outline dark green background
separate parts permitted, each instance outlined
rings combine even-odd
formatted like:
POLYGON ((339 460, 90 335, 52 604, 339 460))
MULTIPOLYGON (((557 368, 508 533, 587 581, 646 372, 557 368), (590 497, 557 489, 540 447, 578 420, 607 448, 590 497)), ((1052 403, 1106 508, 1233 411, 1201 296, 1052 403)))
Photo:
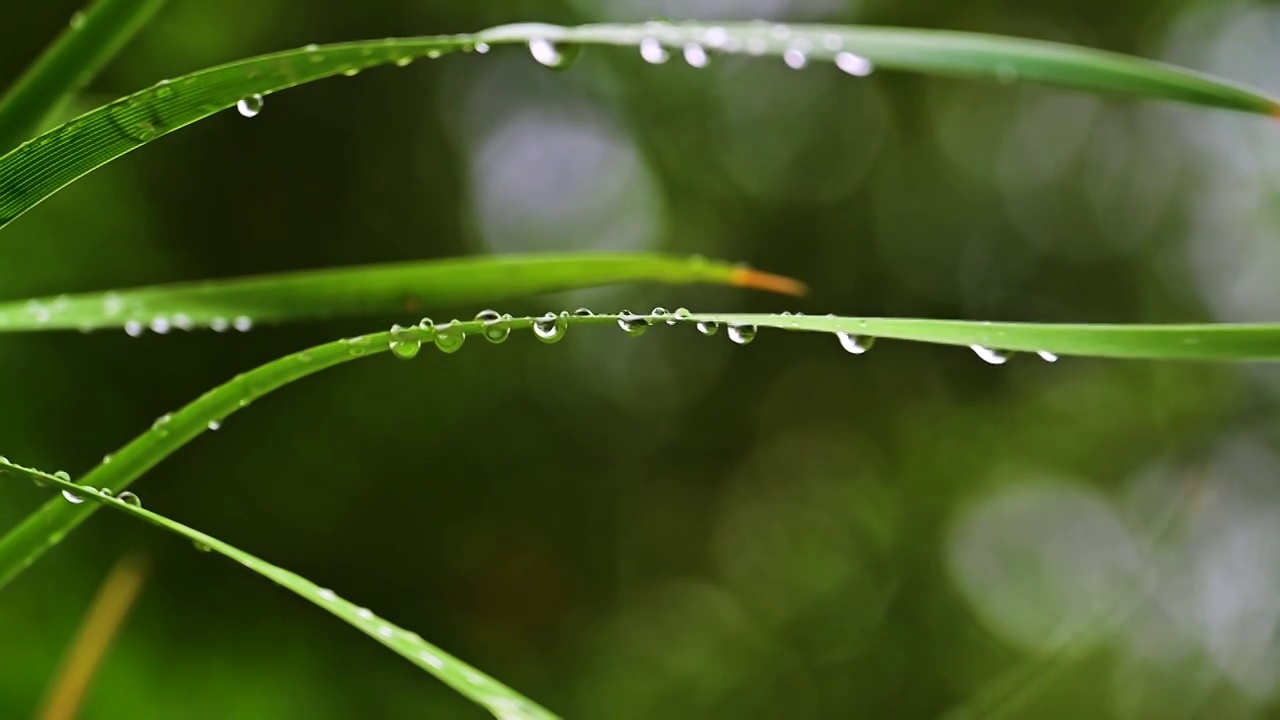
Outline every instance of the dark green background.
MULTIPOLYGON (((552 348, 525 337, 402 362, 385 355, 325 372, 260 401, 158 467, 134 487, 148 507, 295 571, 427 638, 570 718, 933 717, 1023 688, 1010 717, 1266 717, 1280 677, 1280 538, 1274 445, 1278 375, 1264 367, 1024 358, 993 368, 962 349, 883 342, 864 358, 844 354, 832 338, 764 333, 747 348, 680 327, 631 339, 609 329, 582 329, 552 348), (1131 595, 1134 578, 1151 578, 1149 598, 1121 630, 1032 683, 1062 637, 1080 635, 1131 595)), ((741 260, 808 280, 814 293, 800 302, 716 288, 630 287, 503 304, 508 313, 649 307, 1062 321, 1138 322, 1275 319, 1280 146, 1274 122, 1240 115, 885 73, 854 80, 827 66, 792 71, 775 59, 714 58, 710 69, 645 65, 632 50, 593 50, 560 74, 540 68, 519 49, 503 48, 320 82, 273 96, 252 121, 227 110, 92 173, 6 229, 0 239, 0 293, 9 298, 286 270, 489 252, 648 248, 741 260)), ((242 568, 117 514, 101 513, 0 594, 0 718, 32 715, 102 577, 122 553, 144 547, 154 561, 147 588, 97 678, 84 718, 482 717, 483 712, 366 637, 242 568)), ((1271 4, 1114 1, 1063 3, 802 0, 764 2, 286 2, 174 0, 76 104, 81 111, 165 78, 245 56, 317 42, 472 30, 500 22, 752 18, 947 27, 1040 37, 1165 58, 1280 91, 1280 9, 1271 4)), ((411 319, 385 318, 229 334, 35 334, 0 337, 0 452, 18 463, 80 475, 164 414, 240 371, 309 345, 411 319)), ((53 0, 4 9, 0 81, 10 81, 67 22, 78 3, 53 0)), ((46 497, 37 487, 0 483, 0 522, 11 526, 46 497)), ((480 307, 429 309, 437 320, 474 314, 480 307)))

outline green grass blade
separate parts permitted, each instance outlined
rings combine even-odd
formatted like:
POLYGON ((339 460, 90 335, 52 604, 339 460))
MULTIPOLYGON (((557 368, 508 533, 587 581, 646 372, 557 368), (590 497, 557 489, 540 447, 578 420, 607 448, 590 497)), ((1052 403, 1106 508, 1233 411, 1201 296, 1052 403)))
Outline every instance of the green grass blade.
POLYGON ((81 90, 154 15, 168 0, 99 0, 85 12, 76 16, 72 23, 0 99, 0 150, 9 150, 33 134, 63 100, 81 90))
MULTIPOLYGON (((1280 359, 1280 325, 1049 325, 906 319, 879 319, 741 314, 692 314, 680 311, 673 315, 619 315, 563 316, 541 321, 555 331, 543 340, 559 340, 572 325, 629 325, 640 331, 663 321, 674 323, 716 323, 730 326, 725 334, 740 341, 754 336, 760 327, 843 335, 840 344, 855 351, 867 348, 866 337, 890 338, 1014 351, 1121 358, 1244 360, 1280 359)), ((85 476, 84 484, 117 492, 201 433, 267 393, 326 368, 395 349, 400 357, 416 356, 420 343, 456 351, 458 337, 492 332, 529 330, 538 319, 515 318, 496 322, 470 321, 381 332, 317 346, 260 366, 203 395, 179 411, 158 419, 154 426, 85 476)), ((49 502, 0 539, 0 587, 13 578, 88 517, 94 507, 73 506, 63 502, 49 502)))
POLYGON ((461 694, 490 710, 496 717, 525 720, 553 720, 556 716, 503 684, 425 641, 415 633, 404 630, 294 573, 266 562, 213 537, 108 493, 74 483, 59 477, 9 463, 0 458, 0 475, 9 474, 30 480, 39 485, 54 487, 80 500, 106 506, 141 519, 188 539, 202 548, 208 548, 271 580, 334 615, 439 679, 461 694))
POLYGON ((0 228, 7 224, 62 187, 107 162, 168 133, 229 107, 252 95, 264 95, 329 76, 461 50, 534 41, 548 63, 560 56, 546 42, 640 47, 650 54, 676 51, 700 66, 711 52, 780 56, 793 66, 830 62, 855 75, 876 67, 964 77, 1041 82, 1089 92, 1113 93, 1275 115, 1278 102, 1260 92, 1169 65, 1096 50, 1045 42, 966 33, 882 28, 811 25, 780 26, 756 23, 684 24, 649 23, 637 25, 593 25, 570 28, 536 24, 505 25, 475 34, 353 42, 291 50, 235 62, 163 82, 81 116, 0 157, 0 228))
POLYGON ((590 253, 471 257, 291 273, 194 283, 164 285, 101 293, 70 295, 0 303, 0 332, 73 329, 88 330, 123 327, 135 336, 147 328, 155 330, 210 328, 221 330, 297 320, 376 314, 391 315, 468 302, 493 301, 539 293, 624 282, 715 283, 801 294, 805 286, 793 280, 721 262, 654 254, 590 253))
POLYGON ((693 319, 735 325, 847 335, 851 338, 862 337, 894 339, 983 348, 1000 352, 1049 353, 1054 355, 1141 359, 1226 360, 1232 361, 1280 359, 1280 324, 1176 324, 1142 325, 1108 324, 1047 324, 919 319, 863 318, 749 314, 698 314, 693 319))

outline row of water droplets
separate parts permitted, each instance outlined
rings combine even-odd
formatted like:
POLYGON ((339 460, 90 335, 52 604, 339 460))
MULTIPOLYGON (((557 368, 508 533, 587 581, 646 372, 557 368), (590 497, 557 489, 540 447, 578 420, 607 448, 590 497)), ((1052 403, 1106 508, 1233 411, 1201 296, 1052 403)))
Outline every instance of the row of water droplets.
MULTIPOLYGON (((176 313, 172 317, 162 316, 157 316, 145 323, 139 320, 131 319, 125 322, 124 328, 127 334, 133 337, 138 337, 144 334, 147 329, 158 334, 166 334, 173 329, 188 331, 195 328, 196 324, 190 316, 183 313, 176 313)), ((250 317, 241 315, 232 318, 214 317, 209 322, 208 327, 216 332, 225 332, 231 329, 241 332, 247 332, 253 328, 253 321, 250 317)))
MULTIPOLYGON (((109 488, 96 489, 88 486, 84 486, 87 491, 93 492, 103 497, 136 507, 142 507, 141 500, 136 494, 126 490, 115 495, 109 488)), ((77 505, 84 502, 85 498, 72 492, 68 489, 62 489, 61 494, 67 502, 77 505)), ((71 476, 65 471, 58 471, 51 474, 54 478, 66 483, 72 483, 71 476)), ((0 475, 7 471, 5 466, 13 464, 6 458, 0 455, 0 475)), ((36 475, 31 475, 33 482, 39 487, 46 487, 49 483, 36 475)))
MULTIPOLYGON (((438 325, 429 318, 425 318, 415 327, 391 326, 388 348, 396 357, 407 360, 416 357, 425 342, 432 342, 440 351, 451 354, 461 349, 467 334, 455 320, 438 325)), ((646 333, 656 320, 670 326, 691 318, 693 313, 683 307, 671 312, 662 307, 655 307, 646 315, 624 310, 618 313, 617 326, 630 337, 637 337, 646 333)), ((557 343, 567 332, 570 316, 590 317, 595 315, 590 309, 583 307, 571 312, 547 313, 533 320, 532 330, 537 339, 548 344, 557 343)), ((490 343, 501 344, 510 336, 513 316, 486 309, 476 314, 474 321, 483 324, 481 333, 490 343)), ((873 336, 840 331, 835 334, 841 348, 851 354, 860 355, 869 351, 876 341, 873 336)), ((727 325, 726 335, 734 344, 747 345, 754 341, 758 333, 757 326, 746 324, 727 325)), ((1003 365, 1014 353, 978 345, 969 345, 970 349, 982 360, 993 365, 1003 365)), ((349 352, 354 355, 365 354, 369 339, 362 336, 341 341, 351 346, 349 352)), ((715 336, 721 324, 708 320, 699 320, 694 325, 702 336, 715 336)), ((1050 351, 1037 351, 1035 355, 1047 362, 1057 362, 1058 356, 1050 351)), ((802 313, 782 312, 781 316, 798 318, 790 325, 799 330, 802 313)))
MULTIPOLYGON (((760 56, 780 47, 784 63, 795 70, 809 66, 811 56, 818 54, 833 58, 836 67, 847 74, 859 77, 868 76, 875 68, 868 58, 845 49, 845 38, 837 32, 826 32, 816 39, 808 34, 796 34, 786 25, 760 22, 749 32, 735 33, 724 27, 714 26, 703 29, 683 29, 666 22, 653 21, 645 24, 645 34, 637 43, 642 60, 650 64, 663 64, 671 58, 669 47, 678 48, 685 62, 693 68, 703 68, 709 65, 712 51, 760 56)), ((527 44, 534 59, 542 65, 557 69, 566 68, 578 58, 581 46, 555 42, 542 38, 533 38, 527 44)))
MULTIPOLYGON (((265 100, 262 94, 254 93, 239 100, 235 105, 239 114, 247 118, 255 117, 262 111, 265 100)), ((303 48, 309 61, 318 63, 325 60, 322 47, 316 44, 309 44, 303 48)), ((462 44, 456 48, 466 52, 473 51, 480 54, 485 54, 490 50, 490 46, 483 42, 462 44)), ((411 64, 418 54, 414 52, 405 51, 391 62, 398 67, 405 67, 411 64)), ((436 59, 455 49, 442 47, 430 49, 420 55, 430 59, 436 59)), ((362 68, 356 65, 352 65, 341 71, 343 75, 350 77, 358 75, 362 68)), ((371 47, 365 51, 369 57, 375 53, 371 47)), ((396 38, 387 38, 388 45, 396 43, 396 38)))

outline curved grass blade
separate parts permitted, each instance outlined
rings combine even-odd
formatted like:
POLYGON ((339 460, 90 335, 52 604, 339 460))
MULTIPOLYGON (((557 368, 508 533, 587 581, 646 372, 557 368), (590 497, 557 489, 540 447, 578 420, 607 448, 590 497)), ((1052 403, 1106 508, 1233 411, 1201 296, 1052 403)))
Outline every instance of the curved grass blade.
POLYGON ((753 314, 696 314, 689 319, 742 326, 826 333, 842 335, 841 342, 854 344, 854 338, 894 339, 963 346, 997 352, 1047 353, 1055 359, 1059 355, 1085 356, 1105 358, 1211 360, 1239 361, 1280 359, 1280 324, 1188 324, 1182 325, 1058 324, 918 319, 864 318, 753 314))
POLYGON ((0 150, 9 150, 31 135, 65 98, 81 90, 161 8, 167 0, 98 0, 85 12, 74 17, 71 24, 0 99, 0 150))
MULTIPOLYGON (((544 340, 557 340, 573 325, 619 324, 638 335, 656 322, 730 325, 729 336, 740 342, 749 341, 760 327, 836 334, 847 351, 866 350, 866 337, 890 338, 1009 351, 1119 358, 1235 360, 1280 359, 1280 325, 1050 325, 911 319, 876 319, 744 314, 692 314, 682 310, 674 314, 562 316, 426 324, 327 343, 273 361, 241 375, 198 398, 179 411, 161 418, 151 428, 85 476, 84 484, 117 492, 211 426, 271 391, 326 368, 393 349, 400 357, 413 357, 423 343, 451 352, 459 348, 463 336, 537 328, 544 340)), ((81 523, 95 508, 49 502, 0 539, 0 588, 81 523)))
POLYGON ((1035 81, 1088 92, 1114 93, 1276 115, 1278 102, 1258 91, 1169 65, 1112 53, 1047 42, 957 32, 820 25, 779 26, 760 23, 698 24, 647 23, 570 27, 536 24, 507 25, 472 34, 353 42, 295 49, 231 63, 165 81, 81 116, 0 157, 0 228, 7 224, 68 183, 115 158, 179 128, 233 106, 243 98, 270 93, 341 73, 350 74, 376 65, 405 64, 417 57, 435 57, 458 50, 488 49, 490 45, 534 42, 547 60, 557 52, 545 43, 589 44, 639 47, 656 60, 676 49, 694 65, 706 64, 708 52, 779 56, 795 67, 819 61, 830 62, 850 74, 862 75, 877 67, 961 77, 1035 81))
POLYGON ((700 282, 723 284, 801 295, 806 287, 798 281, 722 262, 655 254, 592 253, 470 257, 290 273, 194 283, 164 285, 109 292, 72 295, 0 303, 0 332, 73 329, 88 330, 123 327, 134 335, 146 328, 156 330, 210 328, 221 331, 287 321, 373 314, 402 314, 427 308, 624 282, 649 281, 677 284, 700 282))
POLYGON ((415 633, 404 630, 294 573, 273 565, 215 538, 106 492, 73 483, 62 478, 0 460, 0 474, 6 473, 31 480, 37 484, 52 486, 78 500, 109 507, 141 519, 190 540, 199 546, 216 552, 271 580, 334 615, 439 679, 461 694, 490 710, 498 718, 516 720, 553 720, 556 716, 499 682, 427 642, 415 633))

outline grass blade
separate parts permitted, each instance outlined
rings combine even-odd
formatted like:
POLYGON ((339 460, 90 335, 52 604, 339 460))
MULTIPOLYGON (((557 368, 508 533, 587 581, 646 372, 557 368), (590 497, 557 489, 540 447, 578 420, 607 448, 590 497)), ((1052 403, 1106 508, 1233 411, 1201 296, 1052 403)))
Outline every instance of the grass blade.
POLYGON ((1222 360, 1236 361, 1280 359, 1280 324, 1167 324, 1145 325, 1105 324, 1048 324, 920 319, 866 318, 749 314, 697 314, 690 319, 736 325, 846 335, 850 344, 856 337, 906 340, 987 349, 1004 353, 1017 352, 1112 358, 1147 359, 1222 360))
POLYGON ((31 480, 39 485, 50 485, 80 500, 116 509, 186 538, 203 548, 208 548, 275 582, 341 619, 442 681, 458 692, 490 710, 498 718, 517 720, 553 720, 556 716, 499 682, 427 642, 416 634, 402 629, 294 573, 273 565, 217 539, 108 493, 72 483, 57 476, 0 461, 0 474, 8 473, 31 480))
POLYGON ((654 254, 591 253, 471 257, 269 275, 0 303, 0 332, 71 329, 88 330, 125 327, 131 334, 140 334, 146 327, 155 330, 210 328, 224 330, 286 321, 375 314, 390 315, 467 302, 493 301, 545 292, 625 282, 716 283, 802 295, 805 286, 797 281, 721 262, 654 254))
MULTIPOLYGON (((742 314, 692 314, 682 310, 675 314, 562 316, 426 324, 327 343, 273 361, 241 375, 198 398, 179 411, 161 418, 151 428, 85 476, 84 484, 118 493, 156 464, 216 423, 270 392, 323 369, 390 350, 405 358, 416 356, 420 344, 433 344, 449 353, 461 347, 460 337, 495 332, 528 330, 536 326, 545 341, 559 340, 574 325, 626 325, 634 335, 662 322, 729 325, 729 336, 744 345, 762 327, 836 334, 847 351, 859 352, 868 348, 867 337, 889 338, 1012 351, 1125 358, 1232 360, 1280 359, 1280 325, 1065 325, 908 319, 878 319, 742 314)), ((87 518, 94 508, 52 500, 0 539, 0 588, 87 518)))
POLYGON ((167 0, 98 0, 93 6, 73 19, 72 23, 0 99, 0 150, 9 150, 33 134, 63 100, 81 90, 161 8, 167 0))
POLYGON ((682 52, 693 65, 705 64, 708 52, 781 56, 792 66, 828 61, 855 76, 877 67, 961 77, 1035 81, 1083 91, 1176 101, 1275 116, 1278 102, 1257 91, 1166 64, 1074 46, 996 36, 940 31, 818 25, 781 26, 756 23, 697 24, 650 23, 571 27, 534 24, 506 25, 473 34, 354 42, 301 48, 230 63, 160 83, 90 112, 44 134, 0 158, 0 228, 9 223, 64 186, 105 163, 170 132, 232 106, 250 96, 263 95, 341 73, 349 74, 366 68, 502 44, 536 43, 547 61, 559 56, 546 42, 657 48, 664 56, 670 50, 682 52))

